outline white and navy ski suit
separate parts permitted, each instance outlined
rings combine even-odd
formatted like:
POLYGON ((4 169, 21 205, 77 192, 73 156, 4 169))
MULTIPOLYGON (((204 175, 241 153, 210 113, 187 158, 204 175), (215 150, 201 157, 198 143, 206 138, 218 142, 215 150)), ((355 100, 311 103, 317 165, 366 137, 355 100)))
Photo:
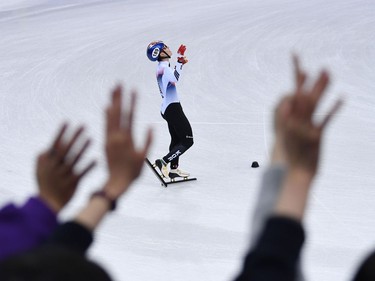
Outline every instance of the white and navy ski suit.
POLYGON ((174 69, 171 68, 168 61, 160 61, 157 67, 156 75, 161 97, 162 97, 161 114, 163 118, 167 121, 171 138, 171 142, 169 148, 169 153, 162 159, 167 163, 171 163, 171 168, 174 169, 178 167, 179 157, 180 156, 193 145, 193 135, 191 126, 183 111, 178 95, 175 84, 179 81, 182 71, 183 64, 177 62, 174 69))

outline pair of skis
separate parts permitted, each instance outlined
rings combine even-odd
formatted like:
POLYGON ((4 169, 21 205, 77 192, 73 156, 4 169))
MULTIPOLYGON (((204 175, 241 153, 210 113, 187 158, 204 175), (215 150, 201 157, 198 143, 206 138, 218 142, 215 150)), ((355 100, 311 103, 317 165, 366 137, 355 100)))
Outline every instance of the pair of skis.
POLYGON ((170 184, 183 183, 181 182, 193 181, 198 179, 196 178, 191 178, 189 177, 185 178, 171 179, 167 179, 161 175, 161 174, 157 168, 150 162, 148 158, 146 158, 145 161, 147 164, 152 170, 161 183, 162 186, 166 187, 170 184))

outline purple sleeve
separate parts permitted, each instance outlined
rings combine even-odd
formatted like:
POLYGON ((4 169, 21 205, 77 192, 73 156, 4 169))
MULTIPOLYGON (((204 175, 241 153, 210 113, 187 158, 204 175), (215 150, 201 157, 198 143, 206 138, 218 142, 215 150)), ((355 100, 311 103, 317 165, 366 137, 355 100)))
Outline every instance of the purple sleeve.
POLYGON ((40 199, 36 197, 32 197, 21 207, 16 206, 13 204, 9 204, 0 209, 0 260, 5 258, 13 254, 30 249, 41 244, 48 238, 58 225, 56 214, 40 199))

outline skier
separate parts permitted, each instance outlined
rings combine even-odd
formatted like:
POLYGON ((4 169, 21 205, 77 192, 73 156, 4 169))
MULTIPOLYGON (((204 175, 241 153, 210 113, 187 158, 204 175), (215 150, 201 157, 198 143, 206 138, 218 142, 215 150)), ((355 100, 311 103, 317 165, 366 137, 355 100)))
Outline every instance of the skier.
POLYGON ((179 169, 179 157, 193 145, 193 135, 191 126, 183 111, 176 88, 176 84, 179 80, 181 76, 183 67, 188 61, 184 55, 187 46, 181 45, 177 51, 178 55, 176 66, 172 69, 169 62, 172 55, 171 51, 167 45, 161 41, 154 41, 149 44, 147 48, 147 55, 150 60, 159 62, 156 71, 156 77, 162 99, 161 112, 162 117, 166 120, 171 138, 168 154, 161 158, 156 160, 154 165, 159 169, 164 177, 168 177, 172 179, 178 177, 187 178, 190 174, 179 169), (168 171, 167 163, 170 163, 170 170, 168 171))

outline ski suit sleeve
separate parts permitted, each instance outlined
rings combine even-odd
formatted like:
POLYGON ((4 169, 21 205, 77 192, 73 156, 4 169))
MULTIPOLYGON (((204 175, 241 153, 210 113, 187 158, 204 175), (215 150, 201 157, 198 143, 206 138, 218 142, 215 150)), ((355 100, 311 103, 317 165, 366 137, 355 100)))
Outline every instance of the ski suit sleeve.
MULTIPOLYGON (((174 68, 174 69, 167 67, 165 70, 163 77, 164 82, 176 83, 178 82, 181 77, 182 73, 183 64, 177 62, 174 68)), ((164 83, 166 84, 168 83, 164 83)))
POLYGON ((12 255, 32 248, 41 245, 51 235, 58 225, 56 214, 39 198, 35 197, 31 197, 23 206, 19 207, 11 203, 3 207, 0 211, 0 260, 12 255))

